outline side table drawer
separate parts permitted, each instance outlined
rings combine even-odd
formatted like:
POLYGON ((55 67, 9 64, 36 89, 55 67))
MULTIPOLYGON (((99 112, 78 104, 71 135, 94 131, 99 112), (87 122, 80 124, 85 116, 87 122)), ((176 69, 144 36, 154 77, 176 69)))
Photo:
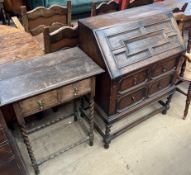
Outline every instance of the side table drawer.
POLYGON ((80 81, 67 86, 63 87, 59 89, 58 90, 58 99, 60 103, 62 103, 66 101, 68 101, 88 93, 91 91, 91 79, 87 79, 80 81))
POLYGON ((38 95, 21 101, 14 104, 14 108, 17 116, 20 117, 20 116, 25 117, 50 108, 60 104, 67 101, 71 100, 80 96, 88 93, 91 92, 91 78, 89 78, 66 86, 38 95))
POLYGON ((23 116, 25 117, 33 114, 44 110, 54 106, 58 104, 57 93, 57 92, 58 91, 54 90, 52 91, 51 91, 35 96, 19 102, 15 104, 14 105, 15 111, 17 116, 23 116))

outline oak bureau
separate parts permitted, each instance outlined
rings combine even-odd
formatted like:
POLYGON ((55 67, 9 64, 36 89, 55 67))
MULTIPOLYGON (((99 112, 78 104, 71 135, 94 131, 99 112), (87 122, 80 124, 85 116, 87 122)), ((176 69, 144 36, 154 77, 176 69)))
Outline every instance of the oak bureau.
POLYGON ((182 53, 185 52, 185 48, 184 43, 172 13, 168 9, 155 5, 148 5, 146 6, 129 9, 122 11, 80 20, 79 23, 80 48, 98 64, 105 70, 105 73, 98 76, 96 86, 96 94, 95 98, 97 111, 101 117, 102 124, 96 122, 96 126, 99 132, 104 137, 105 148, 108 148, 111 140, 128 129, 136 125, 142 121, 150 117, 154 114, 161 112, 165 114, 169 108, 170 101, 175 90, 175 83, 177 78, 177 74, 182 53), (154 102, 160 102, 160 108, 150 113, 149 115, 140 117, 122 128, 114 132, 111 132, 112 126, 125 117, 149 104, 154 104, 154 102), (101 127, 104 123, 105 127, 101 127), (165 98, 165 101, 160 101, 165 98))
MULTIPOLYGON (((4 106, 12 103, 13 105, 23 138, 27 148, 30 158, 36 174, 39 174, 39 165, 50 159, 51 159, 69 149, 83 142, 88 139, 91 146, 93 145, 94 111, 94 104, 95 82, 95 76, 103 72, 103 70, 95 63, 82 51, 77 47, 60 51, 49 54, 26 61, 22 61, 8 64, 0 65, 0 106, 4 106), (53 154, 42 160, 36 160, 33 151, 29 136, 32 133, 40 129, 42 129, 66 118, 63 113, 63 117, 43 125, 29 130, 24 119, 31 115, 70 101, 85 95, 90 95, 90 113, 88 117, 89 121, 89 137, 62 150, 53 154)), ((77 120, 77 107, 75 107, 74 112, 75 120, 77 120)))

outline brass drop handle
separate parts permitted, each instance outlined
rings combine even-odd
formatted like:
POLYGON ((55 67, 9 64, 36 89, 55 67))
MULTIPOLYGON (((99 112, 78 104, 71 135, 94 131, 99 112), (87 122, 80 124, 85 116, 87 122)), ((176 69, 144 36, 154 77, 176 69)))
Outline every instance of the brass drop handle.
POLYGON ((44 104, 42 100, 38 100, 40 101, 37 101, 37 103, 39 107, 40 110, 43 110, 44 106, 44 104))
POLYGON ((164 74, 167 70, 164 66, 162 70, 163 72, 164 74))
POLYGON ((134 103, 135 101, 135 97, 133 95, 131 98, 134 103))
POLYGON ((79 91, 80 90, 76 87, 73 88, 74 93, 73 91, 74 96, 77 96, 79 91))
POLYGON ((158 83, 157 87, 158 85, 158 89, 161 89, 162 88, 161 83, 158 83))
POLYGON ((132 80, 134 81, 134 85, 137 85, 137 78, 136 77, 132 80))

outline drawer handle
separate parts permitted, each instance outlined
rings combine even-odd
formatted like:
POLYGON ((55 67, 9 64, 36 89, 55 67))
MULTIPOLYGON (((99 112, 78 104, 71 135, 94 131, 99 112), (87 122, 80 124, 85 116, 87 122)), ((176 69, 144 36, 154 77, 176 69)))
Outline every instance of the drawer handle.
POLYGON ((158 86, 158 89, 162 89, 162 87, 160 83, 156 86, 158 86))
POLYGON ((163 71, 162 69, 163 73, 164 73, 168 70, 164 67, 163 66, 163 71))
POLYGON ((134 80, 134 85, 137 85, 137 78, 132 79, 134 80))
POLYGON ((74 92, 74 96, 77 96, 79 91, 80 90, 76 87, 73 88, 74 92))
POLYGON ((135 97, 132 96, 131 98, 134 103, 135 101, 135 97))
POLYGON ((44 106, 43 102, 44 101, 40 100, 38 101, 37 102, 37 103, 39 107, 40 110, 43 110, 44 106))

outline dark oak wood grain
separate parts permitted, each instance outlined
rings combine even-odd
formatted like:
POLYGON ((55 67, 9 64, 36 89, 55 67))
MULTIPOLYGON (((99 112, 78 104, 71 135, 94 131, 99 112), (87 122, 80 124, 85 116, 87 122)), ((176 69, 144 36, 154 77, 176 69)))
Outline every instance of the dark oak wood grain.
POLYGON ((87 78, 97 73, 102 72, 98 66, 82 51, 77 47, 65 50, 64 50, 49 54, 44 55, 28 61, 23 61, 17 62, 13 64, 8 64, 0 65, 0 86, 2 87, 0 91, 0 96, 1 106, 6 104, 12 103, 21 99, 27 98, 34 95, 48 91, 82 79, 87 78), (19 87, 15 89, 11 88, 13 83, 17 87, 19 87))
MULTIPOLYGON (((41 160, 36 160, 30 140, 29 135, 30 133, 44 128, 64 119, 64 117, 58 120, 53 119, 50 123, 46 123, 39 127, 35 128, 31 131, 28 130, 26 125, 25 118, 29 116, 64 103, 86 95, 90 95, 90 114, 87 116, 89 120, 89 135, 88 140, 91 147, 93 144, 94 136, 93 132, 94 126, 94 106, 95 84, 95 76, 103 72, 103 70, 85 54, 82 50, 77 47, 73 47, 75 48, 60 51, 49 54, 26 61, 22 61, 11 64, 0 65, 0 84, 1 88, 0 93, 0 105, 1 107, 6 105, 13 104, 14 109, 25 144, 34 169, 36 174, 39 174, 39 165, 49 160, 83 142, 83 140, 57 152, 41 160), (11 88, 13 84, 15 88, 11 88)), ((74 120, 77 121, 77 107, 74 105, 74 120)))
MULTIPOLYGON (((101 134, 104 138, 105 148, 108 148, 112 138, 122 133, 129 127, 127 126, 112 134, 110 133, 111 125, 132 113, 151 103, 156 102, 165 97, 168 97, 166 102, 160 103, 163 104, 160 110, 165 114, 169 108, 170 101, 175 90, 176 70, 179 69, 178 65, 180 57, 185 50, 185 46, 177 25, 172 13, 168 9, 155 5, 149 5, 121 11, 80 20, 79 25, 80 47, 98 64, 105 69, 105 73, 97 77, 96 92, 96 96, 97 110, 105 124, 105 132, 101 131, 101 134)), ((141 115, 139 121, 135 121, 135 123, 139 123, 151 115, 146 116, 141 119, 141 115)), ((102 130, 97 125, 98 130, 102 130)))

